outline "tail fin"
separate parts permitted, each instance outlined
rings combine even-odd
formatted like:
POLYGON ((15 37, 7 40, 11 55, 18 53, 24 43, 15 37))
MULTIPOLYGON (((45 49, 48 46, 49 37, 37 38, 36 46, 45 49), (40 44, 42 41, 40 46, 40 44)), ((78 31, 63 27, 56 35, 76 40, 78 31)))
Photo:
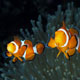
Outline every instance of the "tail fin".
POLYGON ((40 43, 36 44, 36 47, 38 54, 42 54, 44 50, 44 46, 45 48, 44 44, 40 43))
POLYGON ((48 45, 48 43, 50 39, 50 34, 48 34, 48 37, 46 42, 42 41, 38 41, 37 43, 42 43, 44 46, 44 48, 50 48, 48 45))

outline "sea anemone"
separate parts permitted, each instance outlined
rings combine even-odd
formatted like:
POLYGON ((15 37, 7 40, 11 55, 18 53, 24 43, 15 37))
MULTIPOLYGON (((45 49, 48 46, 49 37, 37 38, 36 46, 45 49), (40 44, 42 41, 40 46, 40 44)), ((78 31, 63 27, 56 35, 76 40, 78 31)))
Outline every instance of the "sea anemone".
MULTIPOLYGON (((22 63, 19 61, 15 62, 17 63, 12 63, 12 62, 10 59, 8 64, 6 61, 4 64, 1 63, 2 66, 0 68, 1 74, 1 78, 0 80, 30 80, 80 80, 80 56, 78 52, 76 51, 75 55, 71 56, 69 61, 66 59, 63 53, 57 58, 56 57, 56 56, 58 52, 59 51, 55 48, 53 49, 49 48, 45 48, 45 49, 42 55, 36 55, 35 59, 31 61, 26 61, 23 63, 22 63)), ((54 15, 49 15, 51 14, 46 15, 46 24, 43 25, 42 22, 43 22, 41 17, 39 14, 38 21, 32 20, 31 21, 33 27, 32 28, 33 34, 30 34, 28 30, 26 28, 24 33, 23 29, 20 29, 21 35, 22 33, 21 38, 24 39, 30 39, 33 43, 34 44, 39 41, 43 42, 43 43, 47 44, 50 36, 54 36, 55 31, 60 27, 62 26, 62 21, 65 20, 66 25, 67 29, 68 28, 74 27, 79 30, 80 26, 80 8, 75 8, 73 4, 73 1, 72 3, 68 3, 67 5, 67 9, 64 11, 60 10, 62 9, 61 7, 63 6, 59 5, 58 4, 58 8, 54 15), (65 16, 65 19, 64 18, 65 16)))

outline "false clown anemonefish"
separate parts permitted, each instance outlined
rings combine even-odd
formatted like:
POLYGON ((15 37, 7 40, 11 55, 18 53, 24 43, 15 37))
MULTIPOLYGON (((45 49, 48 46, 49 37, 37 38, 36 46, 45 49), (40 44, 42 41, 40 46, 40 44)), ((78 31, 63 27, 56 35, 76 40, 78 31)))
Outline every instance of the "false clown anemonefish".
POLYGON ((57 57, 59 56, 61 52, 63 52, 66 58, 69 59, 69 55, 70 56, 74 55, 76 49, 80 54, 80 38, 78 36, 79 34, 77 30, 73 28, 68 29, 70 30, 66 29, 66 27, 64 21, 63 22, 63 26, 55 32, 55 37, 53 38, 54 37, 50 37, 50 39, 48 43, 48 46, 52 48, 58 47, 56 48, 59 50, 59 54, 58 52, 57 57))
POLYGON ((41 43, 37 43, 34 47, 31 41, 29 40, 21 40, 21 41, 16 37, 13 42, 12 40, 11 42, 7 44, 7 51, 6 55, 9 57, 15 56, 14 57, 12 61, 15 62, 16 62, 18 58, 21 62, 23 61, 22 57, 26 60, 30 60, 34 59, 36 53, 37 54, 42 54, 42 53, 44 49, 44 45, 41 43))

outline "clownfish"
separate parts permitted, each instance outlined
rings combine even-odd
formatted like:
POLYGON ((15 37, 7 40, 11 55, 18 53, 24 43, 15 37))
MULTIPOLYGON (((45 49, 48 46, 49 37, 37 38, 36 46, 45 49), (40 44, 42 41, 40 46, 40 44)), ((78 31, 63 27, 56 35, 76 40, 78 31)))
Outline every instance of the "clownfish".
POLYGON ((22 57, 26 60, 30 60, 34 59, 36 53, 37 54, 42 54, 42 53, 44 49, 44 45, 41 43, 37 43, 34 47, 31 41, 29 40, 21 40, 21 41, 17 38, 15 39, 13 40, 15 41, 11 41, 11 42, 7 44, 7 51, 6 55, 9 57, 15 56, 14 57, 12 61, 15 62, 19 59, 22 63, 23 60, 22 57))
POLYGON ((69 59, 69 56, 72 56, 75 52, 76 49, 80 54, 80 38, 77 36, 79 35, 77 30, 73 28, 68 29, 70 30, 66 29, 66 27, 64 21, 63 22, 63 26, 55 32, 55 37, 53 38, 54 37, 50 37, 50 39, 48 43, 48 46, 52 48, 58 47, 56 48, 59 50, 59 54, 58 52, 57 57, 59 56, 61 52, 63 52, 66 58, 69 59))

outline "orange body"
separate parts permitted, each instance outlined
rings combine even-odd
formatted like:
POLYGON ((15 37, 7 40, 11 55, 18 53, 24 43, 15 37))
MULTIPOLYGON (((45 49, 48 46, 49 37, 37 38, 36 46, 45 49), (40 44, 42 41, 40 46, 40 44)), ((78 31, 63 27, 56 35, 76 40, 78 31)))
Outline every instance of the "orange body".
MULTIPOLYGON (((69 59, 69 55, 70 56, 74 55, 76 47, 78 43, 77 42, 76 36, 78 35, 78 31, 73 28, 70 28, 68 31, 66 28, 64 22, 63 25, 60 29, 55 32, 55 36, 53 39, 51 36, 49 43, 48 41, 48 46, 52 48, 58 47, 56 48, 59 50, 59 54, 58 52, 57 57, 59 56, 61 52, 63 52, 66 58, 69 59)), ((80 50, 80 46, 78 49, 78 53, 80 51, 79 48, 80 50)), ((80 44, 79 43, 79 45, 80 45, 80 44)))
POLYGON ((33 47, 29 47, 26 49, 26 53, 25 58, 27 60, 32 60, 35 56, 33 49, 33 47))
MULTIPOLYGON (((7 45, 7 48, 8 52, 6 53, 8 57, 10 57, 14 56, 13 61, 12 59, 13 62, 17 61, 18 58, 20 61, 23 61, 22 57, 26 60, 30 60, 34 59, 35 55, 35 54, 32 43, 30 40, 21 41, 17 39, 18 40, 15 40, 11 42, 7 45)), ((39 54, 41 54, 43 52, 44 46, 42 43, 38 43, 37 45, 36 43, 36 48, 34 48, 38 51, 35 51, 39 54)))
POLYGON ((13 44, 13 42, 11 42, 7 45, 7 50, 8 50, 7 55, 8 57, 11 57, 13 54, 14 58, 13 58, 13 62, 15 62, 18 58, 20 61, 23 61, 21 57, 23 57, 25 51, 26 52, 26 56, 25 57, 26 60, 32 60, 34 58, 35 55, 33 50, 33 45, 32 45, 32 42, 30 40, 26 40, 24 41, 24 45, 21 45, 21 42, 20 41, 17 42, 15 39, 13 44), (17 46, 18 46, 17 52, 14 51, 16 50, 16 47, 14 43, 16 43, 17 46), (15 53, 14 52, 15 52, 15 53), (33 54, 33 55, 32 55, 33 54))

